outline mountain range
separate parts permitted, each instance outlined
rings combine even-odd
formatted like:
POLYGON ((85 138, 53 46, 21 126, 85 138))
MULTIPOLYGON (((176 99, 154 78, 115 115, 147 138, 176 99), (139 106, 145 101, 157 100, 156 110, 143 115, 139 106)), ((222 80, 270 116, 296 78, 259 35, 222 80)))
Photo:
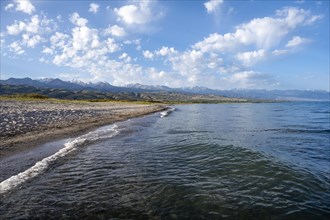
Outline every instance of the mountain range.
POLYGON ((97 92, 106 92, 115 94, 124 93, 133 93, 154 92, 152 93, 161 92, 167 92, 198 95, 212 95, 233 98, 256 99, 278 100, 297 101, 330 101, 330 95, 329 91, 317 90, 267 90, 247 89, 217 90, 204 87, 171 88, 166 86, 154 86, 138 84, 130 84, 120 87, 112 85, 106 82, 90 83, 92 82, 87 83, 79 81, 64 81, 58 78, 54 79, 50 78, 42 79, 20 78, 10 78, 6 80, 0 80, 0 84, 5 85, 28 86, 39 88, 62 89, 73 91, 86 90, 97 92))

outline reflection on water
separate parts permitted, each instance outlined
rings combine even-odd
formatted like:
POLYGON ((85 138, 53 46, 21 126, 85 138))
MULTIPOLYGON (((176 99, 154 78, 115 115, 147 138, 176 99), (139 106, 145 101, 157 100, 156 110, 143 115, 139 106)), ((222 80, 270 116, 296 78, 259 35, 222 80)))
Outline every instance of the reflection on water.
POLYGON ((163 118, 158 114, 116 124, 119 132, 116 136, 80 146, 77 150, 55 161, 46 171, 31 179, 1 197, 1 212, 5 218, 39 218, 144 219, 305 219, 326 219, 330 214, 329 147, 329 103, 276 103, 272 104, 237 104, 176 106, 177 110, 163 118))

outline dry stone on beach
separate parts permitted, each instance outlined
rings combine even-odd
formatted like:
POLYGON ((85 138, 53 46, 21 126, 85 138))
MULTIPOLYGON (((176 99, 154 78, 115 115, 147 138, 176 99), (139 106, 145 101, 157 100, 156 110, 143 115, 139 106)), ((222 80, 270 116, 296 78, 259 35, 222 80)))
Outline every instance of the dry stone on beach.
POLYGON ((9 152, 17 151, 20 147, 26 147, 35 143, 56 137, 72 135, 98 126, 111 123, 120 120, 162 110, 166 107, 159 105, 151 105, 109 102, 82 102, 66 101, 62 102, 56 101, 28 101, 6 100, 0 100, 0 156, 4 156, 9 152))

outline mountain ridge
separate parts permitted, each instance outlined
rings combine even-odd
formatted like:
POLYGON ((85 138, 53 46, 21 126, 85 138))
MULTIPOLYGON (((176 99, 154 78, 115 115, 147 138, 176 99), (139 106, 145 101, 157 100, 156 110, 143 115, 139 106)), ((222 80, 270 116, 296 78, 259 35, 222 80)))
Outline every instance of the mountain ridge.
POLYGON ((66 81, 56 78, 33 79, 27 77, 23 78, 11 78, 4 80, 0 80, 0 84, 32 86, 38 88, 65 89, 73 91, 84 90, 89 90, 97 92, 109 92, 113 93, 134 92, 132 93, 141 92, 171 92, 187 94, 206 95, 214 95, 232 98, 240 98, 263 99, 275 100, 298 101, 330 101, 330 92, 322 90, 276 90, 254 89, 243 89, 221 90, 212 89, 200 86, 180 88, 173 88, 162 85, 152 86, 154 85, 145 85, 137 83, 123 86, 116 86, 112 85, 107 82, 96 82, 98 83, 75 81, 66 81))

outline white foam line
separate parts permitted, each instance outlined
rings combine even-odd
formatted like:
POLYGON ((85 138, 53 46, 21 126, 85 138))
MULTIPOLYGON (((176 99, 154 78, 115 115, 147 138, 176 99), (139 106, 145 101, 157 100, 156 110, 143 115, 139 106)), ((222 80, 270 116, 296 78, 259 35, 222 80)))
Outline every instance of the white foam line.
POLYGON ((54 154, 36 163, 35 165, 28 169, 1 182, 0 185, 0 194, 3 194, 12 189, 20 185, 29 179, 30 179, 45 171, 48 167, 58 159, 65 156, 76 149, 76 147, 83 144, 87 141, 93 141, 112 137, 118 134, 119 130, 118 131, 117 126, 118 125, 114 124, 111 129, 104 130, 91 132, 87 134, 77 138, 74 140, 64 144, 65 147, 61 149, 54 154), (111 132, 110 134, 109 136, 109 132, 111 132))
POLYGON ((170 108, 166 110, 161 112, 160 114, 161 116, 160 117, 162 118, 167 116, 171 113, 176 110, 174 107, 172 108, 170 108))

